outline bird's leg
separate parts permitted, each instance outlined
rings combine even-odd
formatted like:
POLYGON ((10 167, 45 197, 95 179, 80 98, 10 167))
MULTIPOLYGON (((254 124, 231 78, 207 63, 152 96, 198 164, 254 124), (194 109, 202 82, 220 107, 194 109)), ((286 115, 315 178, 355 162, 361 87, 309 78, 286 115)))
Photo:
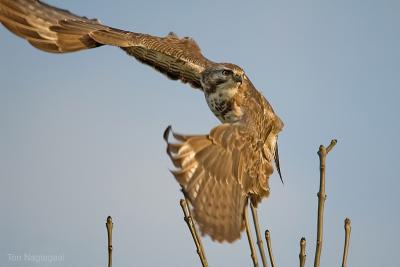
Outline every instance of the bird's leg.
POLYGON ((266 256, 264 249, 264 247, 260 231, 258 216, 257 210, 254 206, 250 200, 250 204, 253 220, 254 225, 256 233, 257 240, 257 244, 259 248, 260 253, 263 265, 263 267, 267 267, 267 263, 266 256))
POLYGON ((244 209, 244 211, 246 232, 248 239, 250 249, 251 253, 251 257, 253 262, 254 267, 258 267, 258 261, 256 253, 255 247, 251 234, 249 223, 247 207, 247 203, 244 209))

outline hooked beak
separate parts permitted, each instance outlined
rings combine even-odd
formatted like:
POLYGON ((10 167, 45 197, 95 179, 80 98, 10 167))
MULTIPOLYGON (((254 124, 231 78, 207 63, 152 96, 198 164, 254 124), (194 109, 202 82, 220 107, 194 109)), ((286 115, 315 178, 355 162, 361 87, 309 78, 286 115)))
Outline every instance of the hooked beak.
POLYGON ((235 82, 242 83, 242 79, 241 75, 234 75, 233 78, 235 82))

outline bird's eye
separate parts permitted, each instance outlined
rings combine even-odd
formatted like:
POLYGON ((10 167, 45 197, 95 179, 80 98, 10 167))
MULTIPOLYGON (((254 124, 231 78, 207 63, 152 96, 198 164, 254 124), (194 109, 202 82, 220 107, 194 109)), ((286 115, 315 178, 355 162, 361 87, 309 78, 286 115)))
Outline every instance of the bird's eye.
POLYGON ((227 76, 231 74, 231 71, 227 70, 223 70, 222 73, 224 76, 227 76))

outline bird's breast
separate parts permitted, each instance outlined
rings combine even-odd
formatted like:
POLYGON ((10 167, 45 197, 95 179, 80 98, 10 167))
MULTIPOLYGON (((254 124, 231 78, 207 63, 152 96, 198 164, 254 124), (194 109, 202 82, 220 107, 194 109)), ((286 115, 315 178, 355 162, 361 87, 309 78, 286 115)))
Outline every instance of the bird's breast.
POLYGON ((211 110, 214 114, 221 122, 226 123, 232 123, 238 121, 242 117, 243 113, 238 100, 238 87, 232 87, 228 88, 217 88, 211 92, 205 93, 205 97, 208 105, 211 110))

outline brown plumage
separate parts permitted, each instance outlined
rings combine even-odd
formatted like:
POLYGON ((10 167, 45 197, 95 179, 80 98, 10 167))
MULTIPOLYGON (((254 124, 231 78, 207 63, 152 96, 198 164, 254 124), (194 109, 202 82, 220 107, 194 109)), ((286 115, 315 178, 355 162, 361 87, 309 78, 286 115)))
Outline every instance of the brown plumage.
POLYGON ((103 45, 118 46, 140 61, 155 68, 169 77, 187 82, 196 88, 200 88, 200 74, 208 65, 215 64, 203 57, 196 42, 190 38, 178 38, 173 32, 164 37, 160 37, 120 30, 103 25, 96 19, 90 19, 73 14, 69 11, 50 6, 40 1, 32 0, 0 0, 0 21, 7 29, 26 40, 35 47, 46 52, 57 53, 64 53, 93 48, 103 45))
POLYGON ((254 88, 249 80, 245 77, 237 92, 231 101, 239 107, 241 115, 239 119, 232 122, 224 123, 214 128, 208 135, 188 136, 173 133, 176 143, 169 142, 168 138, 172 130, 169 126, 164 135, 167 145, 167 152, 177 170, 172 172, 181 186, 184 194, 190 201, 193 207, 193 213, 202 233, 210 235, 213 240, 232 242, 239 238, 244 226, 243 213, 248 197, 256 207, 263 197, 269 196, 269 184, 268 180, 273 171, 273 164, 275 153, 277 135, 283 127, 283 123, 274 113, 271 107, 262 95, 254 88))
POLYGON ((165 37, 159 37, 116 29, 102 24, 97 20, 79 16, 36 0, 0 0, 0 21, 7 29, 26 40, 33 46, 46 52, 63 53, 89 49, 104 45, 110 45, 119 47, 143 63, 149 65, 172 79, 178 79, 202 90, 210 109, 223 124, 216 127, 207 135, 189 136, 172 133, 178 143, 171 143, 168 138, 172 131, 170 127, 166 130, 164 137, 167 143, 167 152, 177 170, 171 171, 181 186, 183 192, 190 202, 193 209, 193 213, 202 233, 210 235, 213 240, 232 242, 239 238, 244 226, 243 212, 249 198, 255 206, 269 194, 269 177, 272 173, 274 159, 280 175, 277 145, 277 137, 284 125, 265 98, 257 91, 240 67, 227 63, 215 63, 205 58, 194 40, 188 37, 180 38, 171 33, 165 37))

